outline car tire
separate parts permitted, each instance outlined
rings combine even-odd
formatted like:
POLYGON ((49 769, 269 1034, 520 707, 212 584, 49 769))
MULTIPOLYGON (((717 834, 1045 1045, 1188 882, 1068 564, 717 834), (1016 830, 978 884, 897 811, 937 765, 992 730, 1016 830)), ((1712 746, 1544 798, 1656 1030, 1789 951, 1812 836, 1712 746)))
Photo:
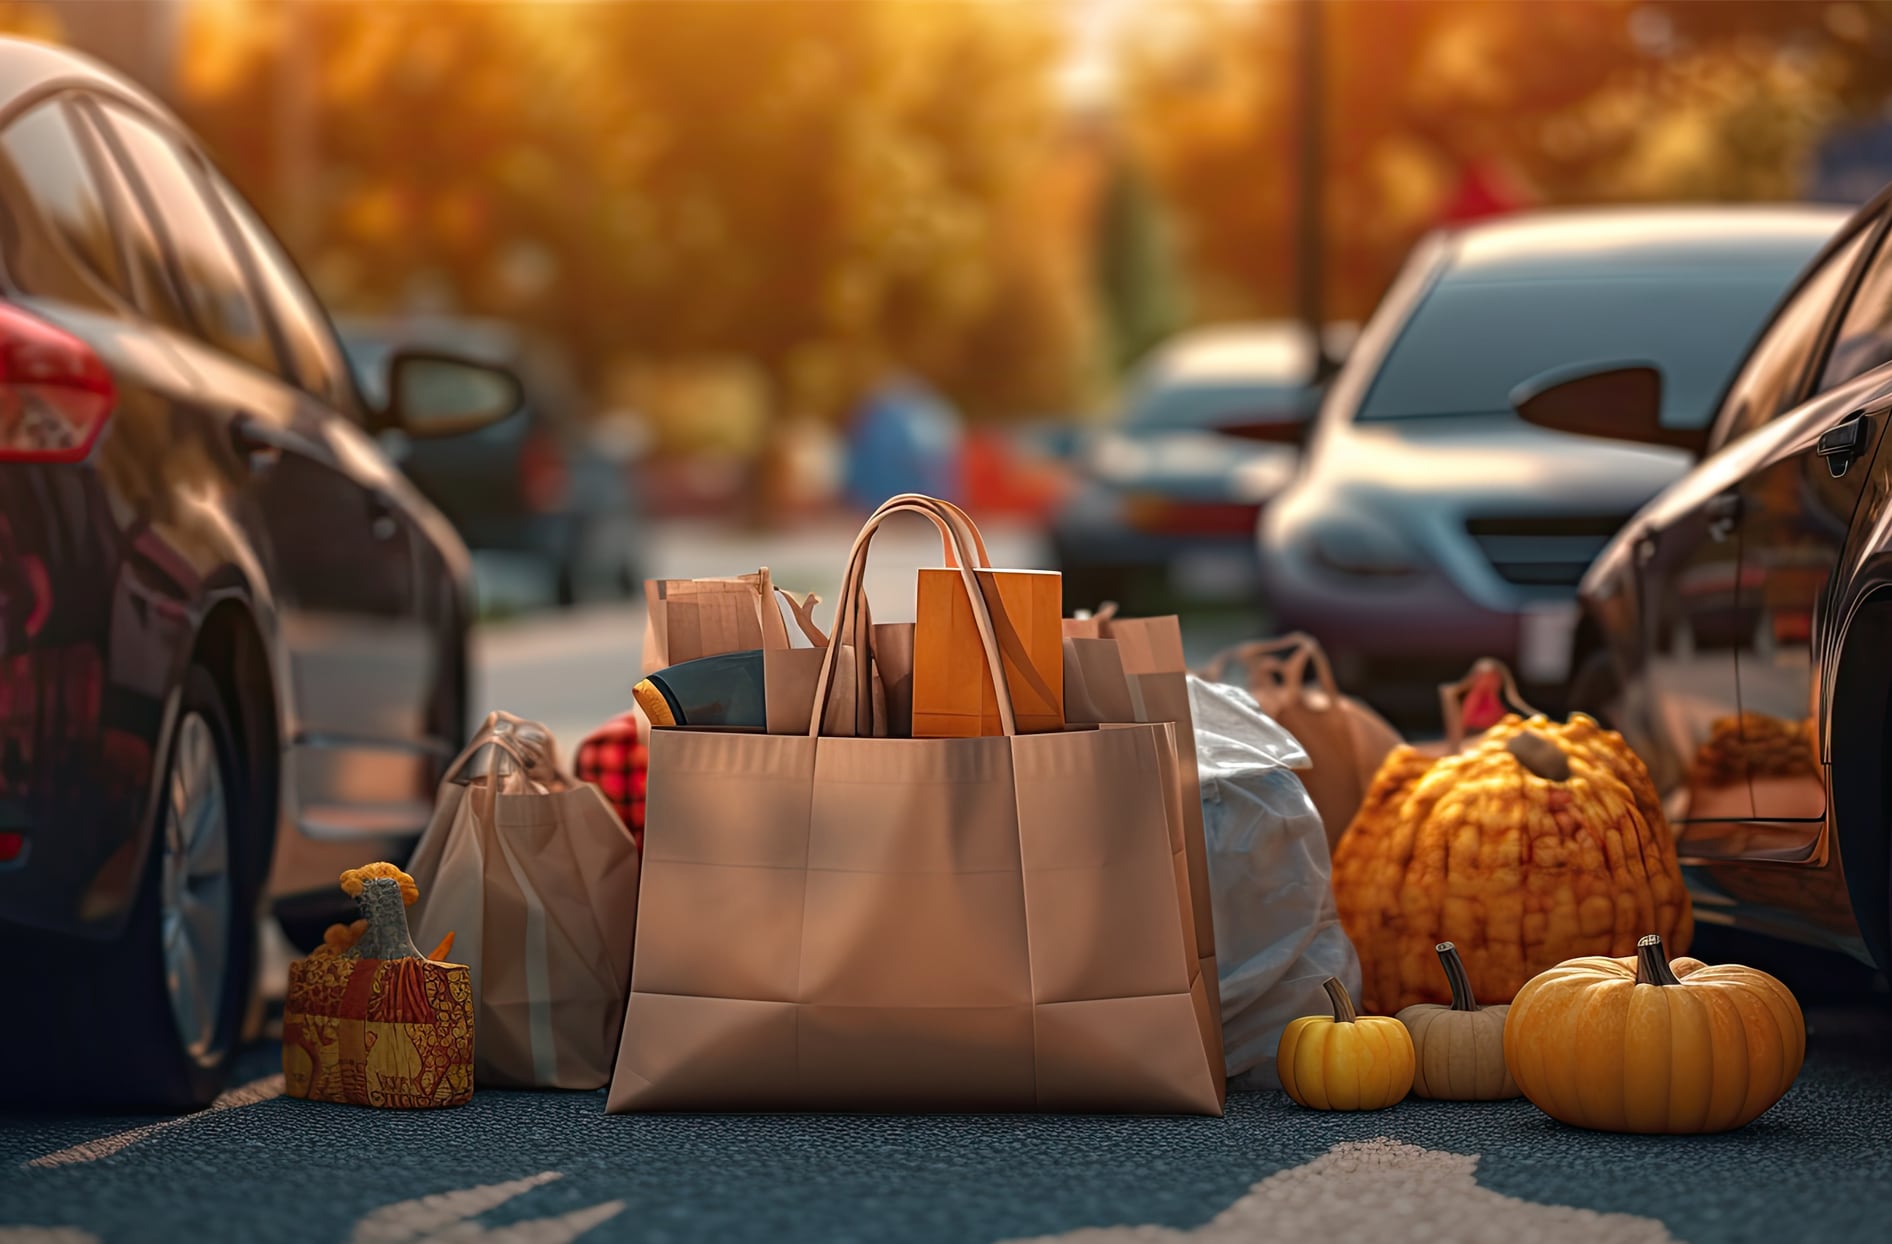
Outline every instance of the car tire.
POLYGON ((224 696, 210 671, 194 664, 187 673, 169 754, 159 780, 157 820, 138 896, 120 937, 105 943, 32 935, 11 963, 33 979, 7 983, 10 998, 31 1001, 32 1018, 0 1038, 9 1067, 33 1067, 33 1074, 9 1077, 34 1104, 181 1111, 205 1107, 224 1089, 236 1053, 255 972, 258 893, 268 846, 251 792, 263 788, 248 771, 224 696), (33 1043, 29 1050, 14 1043, 23 1034, 33 1043))

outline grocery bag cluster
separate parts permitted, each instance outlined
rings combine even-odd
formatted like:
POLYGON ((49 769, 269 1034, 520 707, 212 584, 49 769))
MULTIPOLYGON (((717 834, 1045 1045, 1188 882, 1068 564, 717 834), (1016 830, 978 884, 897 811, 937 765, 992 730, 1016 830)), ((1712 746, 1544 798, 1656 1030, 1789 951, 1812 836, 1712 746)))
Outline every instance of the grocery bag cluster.
POLYGON ((1421 749, 1339 688, 1317 644, 1302 635, 1238 646, 1191 675, 1177 618, 1120 618, 1110 606, 1066 618, 1056 573, 994 568, 977 527, 951 502, 903 494, 873 513, 850 548, 829 633, 814 621, 815 598, 780 589, 768 574, 648 583, 644 669, 630 707, 579 745, 573 777, 542 725, 494 712, 442 782, 434 818, 406 870, 376 863, 343 875, 363 914, 292 969, 284 1026, 284 1074, 291 1095, 367 1106, 452 1106, 485 1086, 607 1090, 607 1110, 1032 1110, 1220 1114, 1228 1088, 1277 1088, 1314 1108, 1380 1108, 1408 1095, 1483 1101, 1522 1094, 1567 1122, 1637 1131, 1721 1130, 1755 1118, 1791 1085, 1805 1045, 1793 996, 1764 973, 1681 960, 1693 923, 1667 823, 1640 760, 1587 716, 1556 723, 1522 705, 1503 668, 1487 662, 1442 693, 1446 742, 1421 749), (918 570, 915 621, 875 621, 864 585, 873 536, 898 514, 926 519, 939 534, 942 565, 918 570), (1564 1046, 1613 1026, 1610 1066, 1564 1046), (1753 1053, 1737 1074, 1707 1046, 1739 1040, 1753 1053), (1640 1101, 1636 1087, 1660 1081, 1675 1091, 1640 1101))

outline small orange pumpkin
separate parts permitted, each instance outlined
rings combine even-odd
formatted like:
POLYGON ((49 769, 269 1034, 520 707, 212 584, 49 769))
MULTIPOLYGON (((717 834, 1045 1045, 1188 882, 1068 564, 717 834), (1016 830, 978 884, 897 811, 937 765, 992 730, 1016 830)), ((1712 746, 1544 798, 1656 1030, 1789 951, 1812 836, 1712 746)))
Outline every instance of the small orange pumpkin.
POLYGON ((1741 1127, 1774 1105, 1795 1081, 1805 1054, 1805 1028, 1800 1006, 1787 988, 1767 973, 1739 965, 1709 966, 1691 958, 1668 961, 1659 935, 1641 938, 1636 955, 1622 958, 1584 957, 1561 964, 1527 982, 1512 1004, 1504 1030, 1505 1059, 1524 1095, 1546 1113, 1565 1123, 1599 1130, 1638 1133, 1711 1133, 1741 1127))

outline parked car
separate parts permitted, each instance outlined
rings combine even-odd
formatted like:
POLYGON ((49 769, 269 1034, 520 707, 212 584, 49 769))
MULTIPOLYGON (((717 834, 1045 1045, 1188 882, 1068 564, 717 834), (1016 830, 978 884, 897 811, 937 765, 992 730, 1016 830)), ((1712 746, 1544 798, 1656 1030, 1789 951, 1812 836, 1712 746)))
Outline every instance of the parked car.
POLYGON ((1664 418, 1672 379, 1639 351, 1526 385, 1517 396, 1523 418, 1543 428, 1694 455, 1699 465, 1641 510, 1605 548, 1582 582, 1573 701, 1621 730, 1646 760, 1665 802, 1702 924, 1783 937, 1836 950, 1892 971, 1887 755, 1892 755, 1892 458, 1882 447, 1892 411, 1892 189, 1847 222, 1781 304, 1702 427, 1685 429, 1664 418))
POLYGON ((374 434, 391 427, 416 440, 476 431, 518 408, 519 384, 507 371, 429 352, 397 352, 387 360, 386 403, 362 403, 325 313, 281 248, 175 118, 140 88, 84 58, 41 45, 0 39, 0 604, 0 992, 11 1001, 0 1035, 1 1095, 165 1107, 203 1106, 225 1083, 253 980, 259 911, 272 899, 317 935, 340 897, 334 879, 342 868, 405 853, 429 816, 435 780, 465 739, 470 559, 450 525, 376 448, 374 434))
MULTIPOLYGON (((1052 538, 1069 605, 1086 606, 1113 599, 1135 610, 1169 597, 1252 599, 1255 580, 1253 534, 1262 506, 1292 479, 1298 454, 1295 444, 1320 403, 1317 353, 1307 330, 1291 322, 1212 326, 1179 334, 1153 352, 1130 378, 1119 416, 1082 451, 1079 483, 1054 516, 1052 538)), ((1329 331, 1328 357, 1344 354, 1353 330, 1344 324, 1329 331)))
POLYGON ((556 601, 567 606, 583 598, 624 596, 640 584, 639 525, 628 461, 609 453, 584 420, 583 396, 560 349, 503 321, 455 316, 415 316, 384 319, 344 318, 338 328, 364 394, 372 404, 382 400, 387 359, 398 349, 443 351, 509 368, 523 380, 527 402, 519 412, 475 433, 448 439, 410 441, 397 431, 383 438, 384 447, 428 499, 446 515, 472 550, 532 555, 551 568, 556 601))
POLYGON ((1738 360, 1796 274, 1845 218, 1840 210, 1814 207, 1577 210, 1508 218, 1437 234, 1419 246, 1372 318, 1323 404, 1299 477, 1266 509, 1259 533, 1263 592, 1278 628, 1312 631, 1328 647, 1341 680, 1393 715, 1436 722, 1435 687, 1486 655, 1516 666, 1530 693, 1552 707, 1567 682, 1577 583, 1593 558, 1635 510, 1687 470, 1688 455, 1672 447, 1632 446, 1546 431, 1518 418, 1509 399, 1516 385, 1560 366, 1631 357, 1652 361, 1665 373, 1664 423, 1679 430, 1704 428, 1738 360))

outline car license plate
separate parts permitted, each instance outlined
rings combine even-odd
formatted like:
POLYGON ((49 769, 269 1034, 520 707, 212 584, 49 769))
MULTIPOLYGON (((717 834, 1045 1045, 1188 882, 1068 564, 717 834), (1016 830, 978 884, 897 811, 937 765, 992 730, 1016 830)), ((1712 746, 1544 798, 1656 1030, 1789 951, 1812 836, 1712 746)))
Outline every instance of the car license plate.
POLYGON ((1560 684, 1569 677, 1574 635, 1579 617, 1579 607, 1574 601, 1541 603, 1527 606, 1521 617, 1519 660, 1519 674, 1527 683, 1560 684))

